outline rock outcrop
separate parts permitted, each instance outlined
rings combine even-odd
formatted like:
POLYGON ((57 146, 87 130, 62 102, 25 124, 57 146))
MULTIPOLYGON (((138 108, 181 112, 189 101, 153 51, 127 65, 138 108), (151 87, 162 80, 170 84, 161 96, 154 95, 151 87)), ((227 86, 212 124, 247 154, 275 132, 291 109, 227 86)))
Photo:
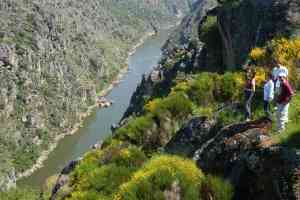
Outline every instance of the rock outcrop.
POLYGON ((287 199, 299 199, 300 185, 300 152, 296 150, 291 150, 283 146, 274 146, 270 136, 271 122, 269 119, 261 119, 256 121, 245 123, 239 123, 225 127, 220 130, 216 123, 208 120, 204 117, 194 118, 187 123, 173 138, 165 147, 165 151, 168 153, 192 157, 197 161, 198 165, 205 173, 221 175, 231 182, 235 188, 235 195, 234 199, 257 199, 261 200, 266 199, 276 199, 280 200, 287 199))
POLYGON ((299 199, 299 185, 300 153, 284 147, 267 145, 270 139, 269 132, 272 123, 267 119, 262 119, 252 122, 232 125, 224 128, 205 143, 195 153, 194 158, 197 162, 199 167, 208 173, 221 174, 230 181, 235 187, 235 199, 281 199, 299 199))
POLYGON ((50 200, 55 200, 58 194, 62 189, 65 186, 70 182, 70 178, 69 176, 70 174, 80 162, 82 159, 83 158, 78 158, 80 159, 70 161, 68 165, 63 169, 59 175, 55 184, 52 190, 50 200))
POLYGON ((168 153, 177 154, 191 157, 197 149, 201 147, 201 145, 214 136, 217 129, 217 125, 216 125, 215 121, 209 119, 205 117, 196 117, 189 121, 186 125, 181 128, 172 139, 165 147, 165 151, 168 153))

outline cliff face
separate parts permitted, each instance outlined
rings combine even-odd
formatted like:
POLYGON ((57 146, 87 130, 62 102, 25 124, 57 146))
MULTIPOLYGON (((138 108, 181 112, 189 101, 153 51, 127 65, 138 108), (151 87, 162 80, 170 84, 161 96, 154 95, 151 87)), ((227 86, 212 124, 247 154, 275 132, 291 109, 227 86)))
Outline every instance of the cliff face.
POLYGON ((262 1, 256 0, 249 0, 247 1, 238 1, 235 3, 224 6, 217 10, 218 23, 218 27, 223 43, 223 61, 225 66, 232 69, 236 66, 238 66, 244 63, 247 56, 251 49, 256 46, 261 46, 271 39, 277 36, 286 36, 288 37, 297 35, 299 32, 299 27, 300 21, 299 10, 300 6, 299 1, 293 0, 285 0, 281 1, 273 0, 262 1))
POLYGON ((188 10, 190 5, 188 1, 142 1, 132 0, 128 1, 106 0, 72 1, 68 0, 58 1, 39 0, 35 1, 26 1, 8 0, 0 3, 0 105, 0 155, 1 159, 0 174, 0 189, 4 188, 8 180, 15 181, 15 171, 19 173, 30 167, 35 162, 41 151, 47 149, 55 137, 63 133, 68 133, 81 119, 89 106, 94 105, 96 93, 105 88, 126 65, 126 59, 131 46, 142 36, 147 32, 152 31, 154 27, 159 28, 173 23, 188 10))

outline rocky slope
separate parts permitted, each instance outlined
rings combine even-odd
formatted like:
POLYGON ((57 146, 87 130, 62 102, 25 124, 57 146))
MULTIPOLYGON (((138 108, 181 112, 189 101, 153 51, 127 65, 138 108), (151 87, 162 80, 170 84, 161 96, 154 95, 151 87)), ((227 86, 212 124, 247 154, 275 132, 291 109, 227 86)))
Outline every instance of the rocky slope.
POLYGON ((84 116, 90 106, 94 106, 96 94, 107 86, 126 65, 126 61, 130 48, 146 33, 153 30, 173 23, 189 9, 190 1, 142 1, 132 0, 128 1, 106 0, 72 1, 68 0, 58 1, 39 0, 31 1, 8 0, 0 3, 0 92, 0 155, 1 159, 0 174, 0 186, 2 190, 7 183, 14 183, 17 174, 32 166, 42 151, 47 150, 56 137, 65 133, 69 133, 84 116))

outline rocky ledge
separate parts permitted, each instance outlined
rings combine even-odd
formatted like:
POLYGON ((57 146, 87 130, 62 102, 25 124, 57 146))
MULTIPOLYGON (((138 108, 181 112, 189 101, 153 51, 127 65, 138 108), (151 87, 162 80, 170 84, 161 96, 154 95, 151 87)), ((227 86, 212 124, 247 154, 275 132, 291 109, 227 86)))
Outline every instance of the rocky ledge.
POLYGON ((235 195, 234 199, 275 199, 290 199, 300 199, 300 151, 292 150, 286 147, 273 144, 270 134, 272 123, 270 120, 264 118, 256 121, 245 123, 238 123, 223 128, 218 131, 215 123, 205 118, 201 117, 192 119, 189 123, 181 129, 165 148, 168 153, 183 154, 193 158, 204 172, 223 176, 233 184, 235 188, 235 195))

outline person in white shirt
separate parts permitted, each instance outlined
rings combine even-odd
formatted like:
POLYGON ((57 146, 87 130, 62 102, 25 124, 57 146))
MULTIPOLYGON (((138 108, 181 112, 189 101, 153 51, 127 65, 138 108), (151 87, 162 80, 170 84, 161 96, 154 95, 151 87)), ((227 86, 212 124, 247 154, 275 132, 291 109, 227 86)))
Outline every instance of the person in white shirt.
POLYGON ((280 81, 278 80, 279 76, 277 75, 282 74, 284 74, 286 78, 287 77, 288 77, 289 72, 288 71, 287 67, 284 66, 279 63, 279 61, 274 61, 274 64, 275 66, 272 71, 272 74, 275 85, 275 89, 274 87, 275 93, 276 95, 279 94, 280 90, 280 81))
POLYGON ((271 74, 269 74, 268 78, 265 83, 264 86, 264 110, 267 117, 271 118, 271 112, 270 105, 272 101, 274 98, 274 88, 273 75, 271 74))

